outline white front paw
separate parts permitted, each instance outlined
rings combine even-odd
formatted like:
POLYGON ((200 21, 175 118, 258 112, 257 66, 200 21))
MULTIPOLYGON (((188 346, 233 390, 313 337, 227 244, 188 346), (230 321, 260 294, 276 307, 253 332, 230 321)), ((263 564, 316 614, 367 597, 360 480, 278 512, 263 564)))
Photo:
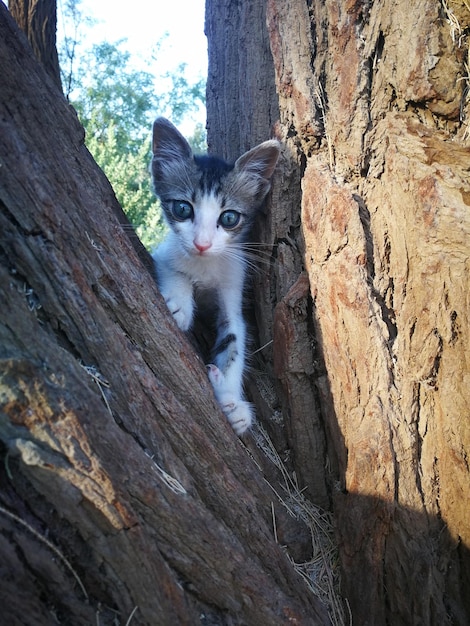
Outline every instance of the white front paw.
POLYGON ((212 384, 217 399, 224 413, 237 435, 242 435, 251 426, 253 419, 253 408, 250 403, 238 397, 227 388, 225 378, 222 372, 215 365, 211 364, 207 366, 208 370, 208 377, 212 384))
POLYGON ((241 435, 249 429, 252 423, 253 417, 253 409, 250 403, 240 399, 231 398, 224 405, 221 401, 221 407, 232 427, 237 435, 241 435))
POLYGON ((190 328, 192 322, 194 305, 192 299, 187 298, 183 298, 176 294, 163 294, 167 305, 175 320, 178 326, 181 330, 186 331, 190 328))

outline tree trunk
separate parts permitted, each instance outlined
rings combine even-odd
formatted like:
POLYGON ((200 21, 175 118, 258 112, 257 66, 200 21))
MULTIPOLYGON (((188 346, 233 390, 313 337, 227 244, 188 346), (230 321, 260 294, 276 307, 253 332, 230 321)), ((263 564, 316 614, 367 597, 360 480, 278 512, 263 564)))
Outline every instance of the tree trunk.
POLYGON ((127 223, 108 183, 84 146, 83 130, 64 98, 51 86, 4 6, 0 4, 1 99, 0 104, 0 389, 0 563, 2 620, 9 624, 152 624, 328 624, 327 612, 299 576, 279 543, 287 543, 280 532, 303 533, 303 524, 290 517, 277 496, 280 486, 271 488, 226 421, 216 403, 202 363, 174 323, 138 254, 146 256, 137 243, 133 247, 122 226, 127 223))
POLYGON ((58 87, 62 89, 58 56, 56 44, 57 18, 57 0, 10 0, 8 4, 10 12, 27 37, 35 55, 43 65, 50 77, 58 87))
POLYGON ((389 0, 382 2, 319 0, 258 0, 248 3, 206 2, 206 30, 209 40, 208 139, 210 148, 233 159, 238 150, 275 134, 286 146, 266 213, 260 218, 259 235, 271 262, 253 279, 259 346, 273 343, 257 353, 251 390, 260 416, 306 493, 314 502, 331 507, 335 515, 345 595, 351 608, 354 624, 468 624, 470 620, 470 519, 468 511, 470 492, 470 384, 469 327, 470 184, 468 42, 470 11, 464 0, 444 2, 389 0))

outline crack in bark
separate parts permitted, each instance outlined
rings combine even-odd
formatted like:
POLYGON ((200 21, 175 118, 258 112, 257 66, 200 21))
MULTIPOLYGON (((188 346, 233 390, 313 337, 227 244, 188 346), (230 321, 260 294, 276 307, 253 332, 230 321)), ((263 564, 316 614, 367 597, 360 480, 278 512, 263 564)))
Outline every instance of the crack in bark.
MULTIPOLYGON (((374 237, 371 229, 370 220, 370 213, 362 197, 353 193, 353 198, 358 206, 359 216, 364 233, 366 252, 366 268, 369 278, 369 286, 371 290, 371 294, 378 305, 382 313, 381 318, 385 324, 388 330, 388 340, 387 344, 390 352, 397 337, 398 331, 396 321, 396 315, 394 309, 386 304, 385 298, 374 285, 374 280, 376 273, 374 258, 374 237)), ((390 249, 385 249, 385 259, 390 253, 390 249)), ((390 287, 393 294, 393 281, 390 287)))

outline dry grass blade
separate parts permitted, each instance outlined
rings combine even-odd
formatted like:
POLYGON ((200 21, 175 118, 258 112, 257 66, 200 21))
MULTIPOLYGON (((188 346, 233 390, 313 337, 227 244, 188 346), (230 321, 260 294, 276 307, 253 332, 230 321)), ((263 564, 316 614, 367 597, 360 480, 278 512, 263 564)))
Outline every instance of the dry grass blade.
POLYGON ((46 538, 34 529, 32 526, 15 514, 0 506, 0 513, 13 520, 27 530, 37 539, 48 547, 59 559, 66 567, 76 580, 84 596, 88 600, 89 596, 80 578, 68 560, 59 549, 46 538))
POLYGON ((254 356, 256 354, 260 352, 272 344, 273 344, 273 340, 271 339, 262 346, 252 352, 250 356, 254 356))
MULTIPOLYGON (((330 514, 316 506, 305 497, 299 488, 294 477, 290 475, 265 430, 257 423, 253 428, 253 435, 257 446, 281 473, 284 482, 281 486, 282 494, 268 483, 280 502, 292 516, 303 521, 310 530, 312 539, 313 555, 309 561, 304 563, 296 563, 289 557, 295 570, 305 581, 308 587, 325 605, 328 609, 332 624, 336 626, 344 626, 351 621, 351 617, 347 618, 345 614, 344 601, 340 593, 340 581, 337 548, 334 538, 333 522, 330 514)), ((273 512, 273 524, 275 523, 273 512)))
POLYGON ((104 387, 109 388, 110 386, 108 381, 104 379, 102 375, 98 372, 94 366, 87 366, 79 361, 79 365, 89 374, 98 387, 104 402, 110 415, 113 417, 112 411, 106 396, 104 392, 104 387))
POLYGON ((177 494, 183 495, 187 493, 186 489, 183 486, 179 481, 170 475, 162 468, 155 462, 154 456, 149 454, 148 452, 144 451, 147 457, 150 458, 153 463, 153 466, 160 478, 170 489, 172 491, 177 494))
POLYGON ((456 44, 457 38, 461 36, 462 30, 459 22, 457 18, 449 5, 448 0, 441 0, 446 19, 449 24, 451 37, 453 42, 456 44))
POLYGON ((331 137, 328 129, 327 116, 327 111, 326 100, 324 91, 323 86, 319 82, 318 89, 315 93, 318 105, 320 110, 323 123, 324 131, 325 138, 327 142, 329 163, 330 171, 333 172, 335 164, 334 149, 332 143, 331 137))
POLYGON ((137 610, 138 610, 138 606, 135 606, 126 622, 126 625, 124 626, 129 626, 137 610))
MULTIPOLYGON (((468 119, 470 99, 470 49, 467 49, 466 59, 463 63, 465 74, 457 80, 465 82, 462 93, 460 108, 460 119, 463 129, 462 141, 467 141, 470 136, 470 124, 468 119)), ((446 20, 449 24, 450 34, 452 41, 459 49, 468 43, 468 29, 465 24, 462 26, 452 7, 452 0, 441 0, 442 7, 445 15, 446 20)), ((470 10, 470 0, 463 0, 463 4, 469 12, 470 10)), ((464 8, 460 4, 460 9, 464 8)))

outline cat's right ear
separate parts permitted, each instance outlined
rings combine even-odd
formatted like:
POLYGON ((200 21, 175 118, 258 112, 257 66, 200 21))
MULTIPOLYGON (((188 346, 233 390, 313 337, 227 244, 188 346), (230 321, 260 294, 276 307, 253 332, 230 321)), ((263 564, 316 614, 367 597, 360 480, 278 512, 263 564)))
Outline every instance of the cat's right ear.
POLYGON ((172 123, 165 118, 160 117, 155 120, 153 127, 153 138, 152 147, 154 158, 167 160, 175 159, 179 160, 192 158, 192 151, 188 142, 172 123))

